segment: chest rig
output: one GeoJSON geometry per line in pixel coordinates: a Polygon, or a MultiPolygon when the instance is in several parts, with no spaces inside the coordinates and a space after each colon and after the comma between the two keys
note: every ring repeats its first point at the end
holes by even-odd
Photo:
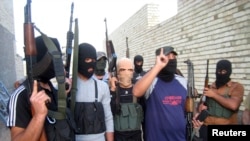
{"type": "Polygon", "coordinates": [[[138,103],[137,102],[137,98],[133,96],[132,91],[132,87],[131,90],[121,90],[121,88],[119,86],[116,91],[115,104],[118,109],[115,113],[114,116],[114,129],[117,131],[129,131],[140,130],[141,126],[141,123],[143,119],[143,111],[142,106],[138,103]]]}
{"type": "MultiPolygon", "coordinates": [[[[207,98],[207,102],[209,114],[212,116],[227,118],[231,117],[231,116],[235,111],[230,110],[224,107],[216,101],[215,100],[211,98],[207,98]]],[[[226,98],[230,98],[229,91],[229,87],[226,87],[225,92],[222,96],[226,98]]]]}
{"type": "Polygon", "coordinates": [[[97,84],[96,80],[94,80],[95,84],[95,101],[93,102],[76,102],[75,105],[75,120],[77,124],[78,133],[76,134],[95,134],[104,132],[106,130],[105,121],[105,117],[104,110],[103,106],[101,102],[98,102],[98,95],[97,84]]]}

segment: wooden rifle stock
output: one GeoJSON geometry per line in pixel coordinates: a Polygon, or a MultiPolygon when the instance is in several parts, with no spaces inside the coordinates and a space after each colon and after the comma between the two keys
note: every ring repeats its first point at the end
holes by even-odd
{"type": "Polygon", "coordinates": [[[36,63],[36,57],[37,53],[35,45],[34,33],[34,29],[33,24],[31,20],[31,0],[27,0],[27,3],[24,10],[24,15],[25,19],[24,26],[24,40],[25,50],[24,50],[26,62],[26,69],[27,77],[29,81],[29,86],[30,94],[31,94],[33,86],[33,70],[32,66],[36,63]]]}
{"type": "Polygon", "coordinates": [[[69,78],[70,72],[69,73],[71,60],[72,48],[72,41],[74,37],[73,36],[72,28],[73,16],[74,3],[72,1],[71,8],[71,13],[70,18],[69,31],[67,33],[67,38],[66,53],[66,63],[65,67],[66,73],[66,77],[69,78]]]}
{"type": "MultiPolygon", "coordinates": [[[[24,40],[25,50],[26,68],[27,76],[29,84],[28,86],[30,91],[29,90],[30,95],[32,94],[33,86],[33,79],[34,81],[33,74],[33,65],[36,64],[36,58],[37,52],[35,44],[34,29],[34,27],[31,18],[31,0],[27,0],[27,3],[24,10],[24,15],[25,19],[24,26],[24,40]]],[[[47,141],[47,140],[44,127],[39,140],[40,141],[47,141]]],[[[31,107],[32,115],[34,115],[34,110],[32,106],[31,107]]]]}
{"type": "Polygon", "coordinates": [[[194,93],[195,93],[194,82],[194,73],[193,64],[188,58],[188,60],[184,62],[187,63],[188,67],[188,75],[187,92],[188,92],[186,100],[185,107],[187,123],[186,127],[187,131],[187,133],[186,137],[188,141],[190,141],[192,137],[193,130],[192,117],[193,119],[194,109],[194,96],[195,98],[194,93]]]}

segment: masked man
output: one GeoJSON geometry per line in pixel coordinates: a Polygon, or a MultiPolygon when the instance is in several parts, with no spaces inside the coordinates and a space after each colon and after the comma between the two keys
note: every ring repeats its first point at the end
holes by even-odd
{"type": "MultiPolygon", "coordinates": [[[[19,141],[28,140],[36,141],[41,139],[42,137],[49,141],[56,141],[58,140],[63,141],[67,140],[74,139],[74,133],[68,134],[71,128],[68,122],[59,121],[48,115],[49,110],[52,111],[58,111],[59,107],[58,100],[58,94],[57,89],[55,89],[51,81],[56,75],[54,65],[60,66],[53,61],[52,55],[48,50],[41,35],[35,39],[37,54],[35,57],[37,61],[36,67],[33,66],[33,75],[35,79],[33,87],[29,85],[28,79],[27,79],[19,85],[11,96],[9,103],[9,115],[7,123],[7,126],[10,127],[11,133],[11,140],[19,141]],[[55,129],[54,126],[61,124],[59,123],[63,123],[60,130],[55,129]],[[32,95],[30,92],[32,87],[32,95]],[[53,128],[53,130],[49,129],[53,128]]],[[[50,38],[58,50],[53,52],[61,55],[60,44],[56,38],[50,38]]],[[[63,71],[63,64],[61,64],[62,69],[63,71]]]]}
{"type": "Polygon", "coordinates": [[[136,83],[137,79],[138,80],[146,73],[143,69],[143,61],[144,63],[143,58],[141,55],[136,55],[134,58],[134,66],[133,81],[132,79],[133,84],[136,83]]]}
{"type": "Polygon", "coordinates": [[[93,77],[95,79],[103,80],[104,82],[108,83],[109,75],[109,74],[110,73],[106,72],[105,68],[106,69],[107,58],[105,53],[101,51],[97,51],[97,56],[96,67],[93,77]]]}
{"type": "Polygon", "coordinates": [[[143,117],[143,113],[142,108],[140,104],[138,104],[138,100],[137,98],[133,96],[132,91],[133,86],[132,81],[132,79],[134,68],[133,64],[131,60],[127,58],[122,58],[117,61],[117,79],[116,77],[112,77],[110,82],[111,86],[111,91],[112,99],[111,103],[113,111],[114,118],[115,136],[115,141],[140,141],[142,140],[141,135],[141,124],[143,117]]]}
{"type": "Polygon", "coordinates": [[[195,115],[193,119],[194,127],[200,127],[200,137],[205,141],[207,140],[207,125],[221,125],[238,124],[238,113],[240,105],[243,100],[244,91],[244,87],[240,83],[232,81],[230,77],[230,76],[232,72],[232,66],[230,61],[226,60],[221,60],[217,62],[215,74],[216,78],[215,82],[210,85],[210,88],[205,88],[203,92],[204,96],[206,96],[206,105],[202,104],[200,104],[198,109],[200,110],[199,113],[203,110],[207,110],[208,114],[209,115],[205,118],[204,122],[197,120],[196,119],[199,114],[195,115]]]}
{"type": "Polygon", "coordinates": [[[94,74],[96,67],[96,58],[97,60],[96,50],[91,44],[85,43],[79,44],[78,59],[78,68],[77,87],[77,91],[75,99],[75,120],[77,125],[78,133],[76,133],[76,141],[113,141],[113,118],[110,106],[110,93],[108,85],[103,81],[93,79],[92,76],[94,74]]]}
{"type": "Polygon", "coordinates": [[[181,76],[175,74],[177,66],[177,61],[174,57],[178,54],[174,51],[174,47],[167,46],[166,47],[158,48],[156,51],[156,62],[154,66],[140,79],[137,82],[134,86],[133,91],[134,96],[138,97],[145,96],[146,100],[145,125],[145,133],[147,141],[186,141],[186,131],[185,108],[185,103],[187,95],[187,83],[185,79],[181,76]]]}

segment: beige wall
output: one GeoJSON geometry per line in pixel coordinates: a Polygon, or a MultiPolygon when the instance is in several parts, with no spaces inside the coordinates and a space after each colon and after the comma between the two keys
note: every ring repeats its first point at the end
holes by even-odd
{"type": "Polygon", "coordinates": [[[131,17],[112,33],[108,36],[113,42],[118,58],[125,56],[126,48],[126,37],[128,37],[128,43],[130,51],[130,58],[132,59],[137,54],[143,55],[145,60],[144,69],[148,70],[152,67],[155,61],[155,49],[166,45],[170,45],[174,47],[178,53],[178,67],[187,78],[187,65],[183,62],[189,59],[193,62],[194,66],[195,87],[197,88],[199,93],[202,93],[206,69],[206,60],[209,59],[209,83],[213,82],[215,79],[215,74],[214,76],[216,62],[221,59],[227,59],[232,62],[233,72],[231,76],[232,79],[241,83],[244,85],[246,96],[250,91],[250,31],[250,1],[246,0],[201,0],[178,0],[178,12],[175,16],[160,23],[159,20],[157,5],[146,5],[131,17]]]}

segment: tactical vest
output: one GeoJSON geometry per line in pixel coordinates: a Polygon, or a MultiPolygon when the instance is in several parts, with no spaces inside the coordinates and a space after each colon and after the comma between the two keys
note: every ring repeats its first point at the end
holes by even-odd
{"type": "Polygon", "coordinates": [[[141,123],[143,120],[143,110],[141,105],[136,102],[134,101],[136,101],[133,97],[133,96],[130,91],[129,93],[125,94],[127,93],[122,94],[120,93],[116,96],[121,97],[119,96],[123,97],[119,100],[119,113],[115,113],[114,116],[114,129],[117,131],[131,131],[140,130],[141,128],[141,123]],[[124,95],[131,95],[131,99],[127,96],[124,95]],[[123,98],[124,98],[123,101],[122,98],[123,98]],[[127,100],[124,100],[125,98],[127,100]],[[130,102],[128,101],[129,99],[130,101],[130,102]]]}
{"type": "Polygon", "coordinates": [[[94,80],[95,84],[95,101],[93,102],[76,102],[75,105],[75,120],[77,124],[77,126],[76,124],[78,130],[77,134],[94,134],[101,133],[106,131],[105,118],[104,110],[103,106],[101,102],[98,102],[98,97],[97,84],[96,80],[94,80]]]}
{"type": "MultiPolygon", "coordinates": [[[[219,104],[218,102],[211,98],[207,98],[207,102],[206,100],[208,106],[208,110],[210,115],[213,116],[219,117],[230,118],[234,112],[234,111],[228,109],[219,104]]],[[[230,98],[229,92],[229,88],[226,88],[226,93],[223,95],[222,96],[226,98],[230,98]]]]}

